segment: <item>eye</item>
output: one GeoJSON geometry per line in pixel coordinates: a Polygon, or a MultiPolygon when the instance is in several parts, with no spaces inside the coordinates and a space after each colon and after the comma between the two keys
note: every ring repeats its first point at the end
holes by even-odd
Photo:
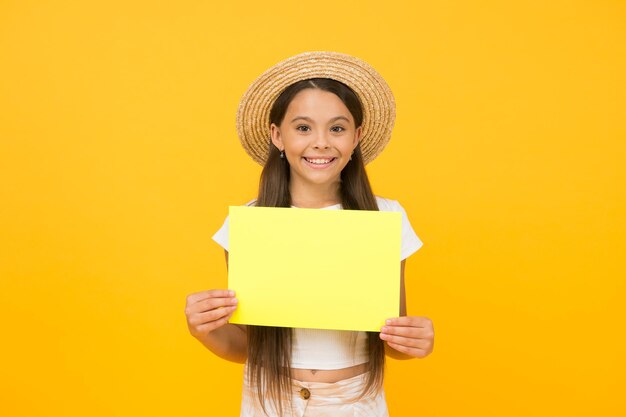
{"type": "Polygon", "coordinates": [[[306,125],[298,125],[296,128],[296,130],[303,132],[307,132],[310,131],[310,127],[306,125]]]}
{"type": "Polygon", "coordinates": [[[337,133],[345,131],[345,128],[341,126],[333,126],[330,130],[337,133]]]}

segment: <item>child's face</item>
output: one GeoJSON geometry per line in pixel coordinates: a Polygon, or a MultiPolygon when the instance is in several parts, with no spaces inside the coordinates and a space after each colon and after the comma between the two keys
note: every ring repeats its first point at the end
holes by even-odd
{"type": "Polygon", "coordinates": [[[346,106],[335,94],[318,89],[306,89],[299,92],[293,99],[288,107],[280,127],[271,124],[272,141],[280,149],[284,149],[285,155],[290,165],[291,180],[294,181],[321,185],[339,182],[341,172],[350,159],[352,152],[357,145],[361,132],[361,128],[356,129],[354,119],[346,106]]]}

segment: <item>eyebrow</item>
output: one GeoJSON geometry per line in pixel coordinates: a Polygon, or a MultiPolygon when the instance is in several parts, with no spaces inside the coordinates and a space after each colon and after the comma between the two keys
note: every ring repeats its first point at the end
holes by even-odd
{"type": "MultiPolygon", "coordinates": [[[[314,121],[310,118],[306,116],[297,116],[291,120],[291,124],[292,123],[298,120],[304,120],[309,122],[313,122],[314,121]]],[[[349,123],[350,121],[347,117],[343,116],[338,116],[333,118],[328,122],[332,123],[338,120],[344,120],[349,123]]]]}

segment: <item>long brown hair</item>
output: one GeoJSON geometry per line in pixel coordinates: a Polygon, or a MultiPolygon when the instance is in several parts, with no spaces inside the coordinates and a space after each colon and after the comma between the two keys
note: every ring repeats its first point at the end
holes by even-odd
{"type": "MultiPolygon", "coordinates": [[[[265,396],[269,397],[278,411],[282,414],[283,406],[282,398],[290,398],[290,388],[292,333],[292,328],[257,326],[248,326],[248,378],[256,389],[258,398],[265,412],[265,396]]],[[[298,92],[308,88],[314,88],[334,93],[341,99],[353,116],[356,128],[362,125],[363,117],[362,106],[356,94],[344,84],[334,80],[322,78],[315,78],[297,82],[285,89],[274,103],[270,113],[270,122],[280,126],[289,105],[298,92]]],[[[281,158],[279,150],[268,140],[269,154],[261,175],[256,205],[264,207],[291,207],[291,198],[289,190],[290,168],[286,158],[281,158]]],[[[341,172],[340,195],[343,209],[377,211],[378,207],[366,173],[360,146],[358,144],[350,160],[341,172]]],[[[380,390],[382,386],[385,355],[383,342],[375,332],[368,332],[369,364],[369,374],[363,394],[380,390]]]]}

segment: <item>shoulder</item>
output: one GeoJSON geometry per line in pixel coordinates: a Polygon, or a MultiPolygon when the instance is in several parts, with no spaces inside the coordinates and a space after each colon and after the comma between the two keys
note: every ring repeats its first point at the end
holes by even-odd
{"type": "Polygon", "coordinates": [[[379,196],[375,196],[378,207],[380,211],[389,211],[400,212],[404,210],[398,201],[381,197],[379,196]]]}

